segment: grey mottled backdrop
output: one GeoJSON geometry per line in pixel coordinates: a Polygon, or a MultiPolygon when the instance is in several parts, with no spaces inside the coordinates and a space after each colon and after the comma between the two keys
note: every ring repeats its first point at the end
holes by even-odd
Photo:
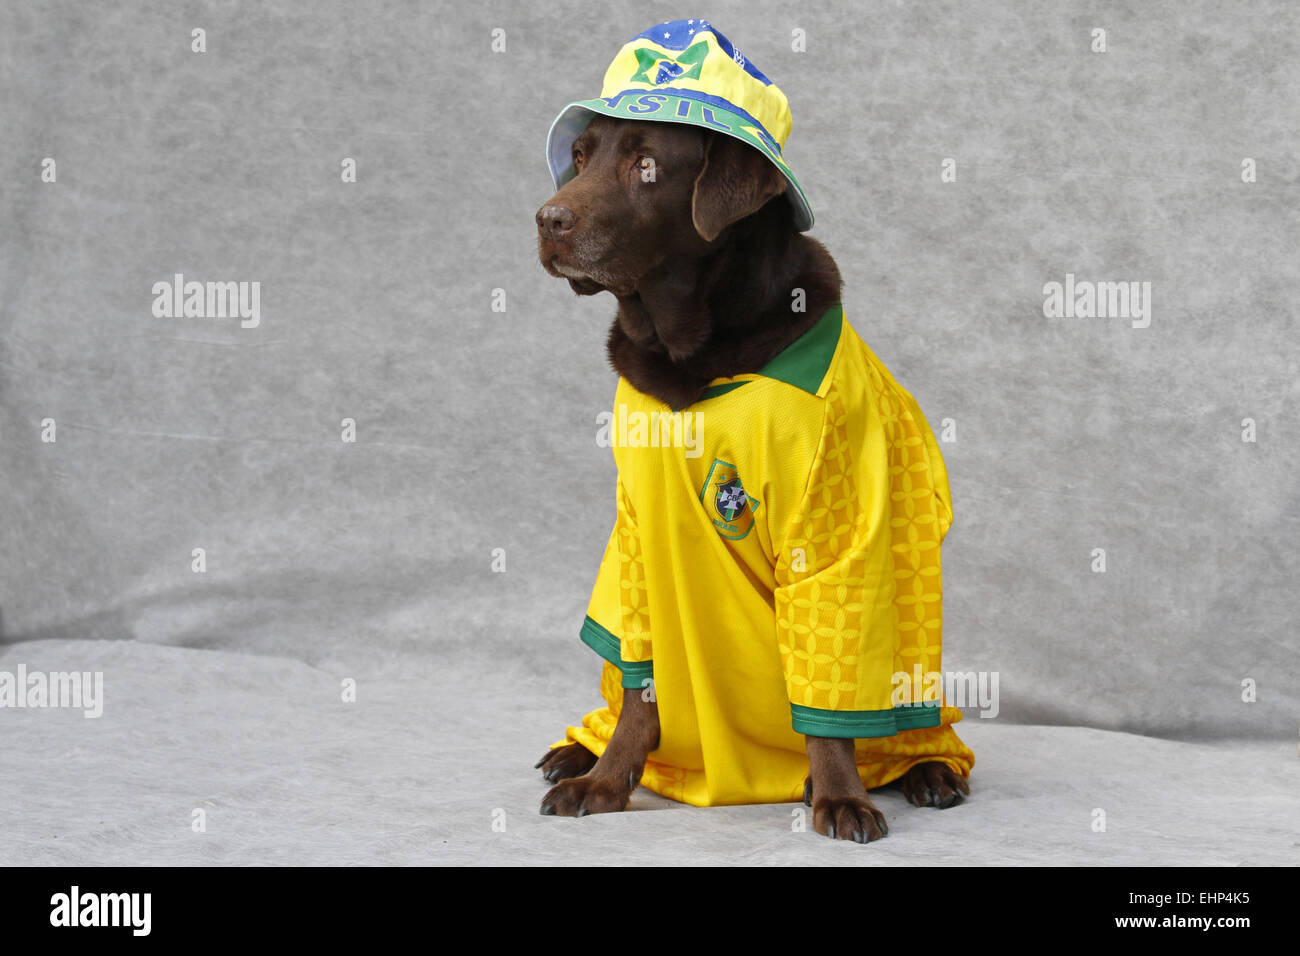
{"type": "MultiPolygon", "coordinates": [[[[524,750],[539,752],[595,701],[595,658],[576,637],[614,512],[612,459],[594,437],[616,382],[602,354],[613,298],[578,299],[536,263],[533,213],[553,192],[542,150],[549,123],[568,100],[594,96],[619,45],[659,19],[704,14],[789,95],[795,126],[786,152],[844,275],[846,315],[939,428],[951,418],[957,440],[944,444],[957,517],[945,549],[946,669],[999,672],[1002,722],[1068,724],[1168,737],[1295,740],[1300,712],[1296,583],[1299,566],[1300,10],[1295,3],[718,3],[696,10],[655,3],[2,3],[0,11],[0,618],[4,642],[64,641],[47,666],[91,668],[93,639],[241,653],[250,670],[286,657],[379,696],[386,681],[427,680],[431,736],[475,674],[481,739],[441,743],[471,747],[518,731],[517,694],[534,689],[524,750]],[[1081,279],[1151,282],[1150,327],[1119,318],[1044,318],[1044,285],[1070,273],[1081,279]],[[152,284],[178,273],[189,279],[261,282],[261,320],[154,317],[152,284]],[[342,419],[356,419],[357,442],[340,441],[342,419]],[[193,548],[206,549],[207,573],[191,570],[193,548]],[[1258,702],[1242,703],[1245,678],[1258,682],[1258,702]],[[206,29],[206,53],[191,50],[193,28],[206,29]],[[357,182],[340,178],[346,157],[357,161],[357,182]],[[46,157],[56,160],[57,181],[41,181],[46,157]],[[1092,570],[1094,548],[1106,549],[1106,572],[1092,570]]],[[[153,716],[178,727],[193,717],[179,694],[153,716]]],[[[56,644],[5,652],[6,668],[56,644]]],[[[143,694],[152,658],[131,658],[143,694]]]]}

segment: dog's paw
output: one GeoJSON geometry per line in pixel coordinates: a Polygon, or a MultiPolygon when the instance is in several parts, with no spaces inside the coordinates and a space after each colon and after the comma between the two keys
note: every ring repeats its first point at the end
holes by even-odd
{"type": "Polygon", "coordinates": [[[918,807],[930,806],[941,809],[949,808],[961,802],[971,791],[967,780],[942,763],[931,761],[912,766],[902,778],[903,793],[909,802],[918,807]]]}
{"type": "Polygon", "coordinates": [[[551,789],[542,800],[540,814],[581,817],[590,814],[621,811],[627,806],[634,785],[630,778],[621,780],[587,775],[564,780],[551,789]]]}
{"type": "MultiPolygon", "coordinates": [[[[833,839],[850,840],[863,844],[880,839],[888,834],[888,827],[883,813],[865,796],[816,798],[812,800],[814,830],[833,839]]],[[[812,798],[810,780],[805,787],[805,802],[812,798]]]]}
{"type": "Polygon", "coordinates": [[[535,765],[535,769],[541,769],[544,779],[552,783],[586,774],[596,763],[597,757],[580,744],[574,743],[549,750],[535,765]]]}

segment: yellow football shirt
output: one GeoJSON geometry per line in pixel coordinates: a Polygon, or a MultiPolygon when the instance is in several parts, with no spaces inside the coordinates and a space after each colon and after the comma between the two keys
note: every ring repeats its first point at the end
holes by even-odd
{"type": "Polygon", "coordinates": [[[922,761],[939,761],[967,777],[975,759],[950,726],[962,718],[959,710],[907,693],[911,677],[940,673],[942,633],[940,545],[953,519],[946,469],[936,440],[919,407],[845,320],[839,303],[759,372],[714,381],[696,404],[677,412],[620,379],[609,433],[618,470],[616,523],[603,557],[580,637],[605,660],[600,688],[607,706],[589,714],[556,745],[577,742],[600,755],[612,735],[625,693],[653,694],[659,706],[660,746],[651,754],[641,783],[664,796],[698,806],[800,800],[808,767],[803,734],[853,738],[861,777],[868,788],[882,786],[922,761]]]}

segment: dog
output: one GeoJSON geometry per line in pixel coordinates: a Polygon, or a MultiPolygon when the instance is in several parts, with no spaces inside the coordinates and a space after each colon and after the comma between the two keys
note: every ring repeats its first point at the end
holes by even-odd
{"type": "Polygon", "coordinates": [[[744,60],[709,23],[691,20],[660,25],[635,38],[607,74],[606,91],[632,81],[630,113],[591,116],[569,145],[570,176],[536,214],[539,262],[581,297],[610,292],[618,303],[605,348],[621,382],[616,400],[664,427],[694,413],[719,442],[696,464],[670,442],[620,449],[619,511],[582,639],[605,657],[602,687],[608,706],[585,719],[536,763],[552,786],[541,803],[541,813],[574,816],[623,810],[639,783],[693,805],[804,800],[819,834],[867,844],[888,834],[888,823],[867,788],[897,781],[912,805],[949,808],[967,798],[973,756],[950,729],[961,716],[933,698],[898,705],[892,670],[908,673],[907,653],[937,648],[911,632],[937,628],[938,546],[952,519],[942,458],[919,409],[841,317],[841,273],[826,247],[800,230],[811,220],[796,184],[765,138],[748,140],[721,129],[742,114],[680,80],[719,50],[728,56],[719,71],[744,60]],[[674,109],[673,122],[640,118],[636,106],[674,109]]]}

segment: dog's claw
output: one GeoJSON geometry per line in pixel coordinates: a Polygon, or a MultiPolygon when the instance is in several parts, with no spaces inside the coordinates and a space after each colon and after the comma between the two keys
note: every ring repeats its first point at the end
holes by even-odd
{"type": "Polygon", "coordinates": [[[902,779],[902,789],[907,800],[915,806],[947,809],[957,805],[972,792],[966,779],[952,770],[945,764],[935,761],[928,761],[911,767],[902,779]]]}
{"type": "Polygon", "coordinates": [[[620,775],[613,780],[589,775],[562,780],[546,794],[542,802],[543,812],[549,815],[582,817],[590,814],[622,811],[626,806],[631,792],[626,787],[626,778],[620,775]]]}
{"type": "Polygon", "coordinates": [[[545,780],[552,784],[568,778],[580,776],[588,772],[595,763],[597,758],[583,746],[575,743],[554,748],[546,752],[538,762],[534,765],[534,769],[541,769],[545,780]]]}
{"type": "Polygon", "coordinates": [[[817,800],[814,806],[814,829],[831,839],[837,839],[865,844],[882,838],[888,834],[888,828],[882,812],[874,806],[864,792],[861,797],[849,795],[837,798],[824,797],[817,800]]]}

